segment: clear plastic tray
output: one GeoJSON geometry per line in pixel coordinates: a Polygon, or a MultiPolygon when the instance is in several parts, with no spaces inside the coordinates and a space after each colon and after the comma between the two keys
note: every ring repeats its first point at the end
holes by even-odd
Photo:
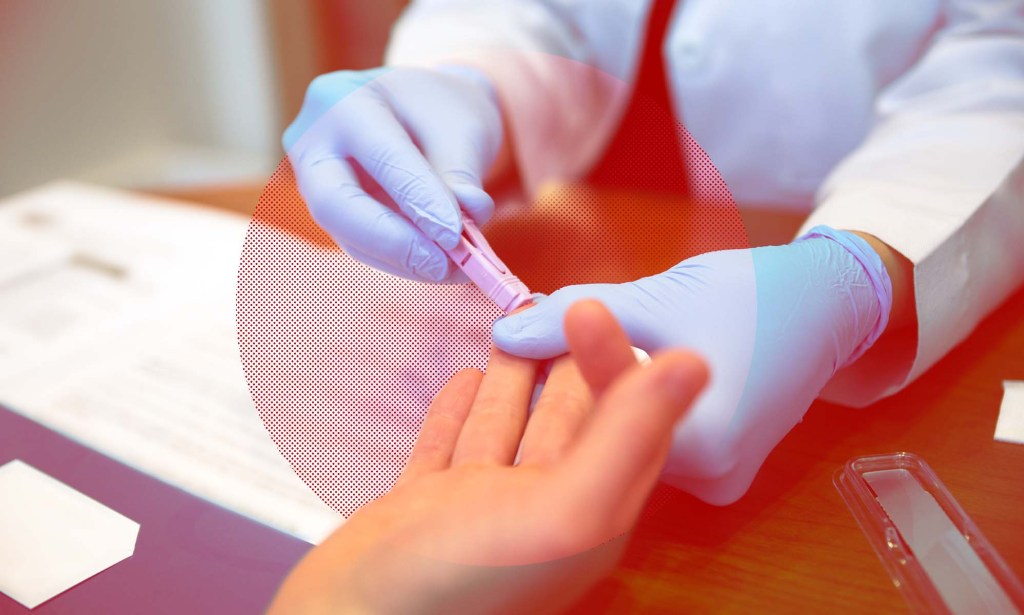
{"type": "Polygon", "coordinates": [[[834,477],[835,485],[897,587],[913,610],[922,613],[1024,613],[1024,586],[974,524],[928,465],[912,452],[854,458],[837,471],[834,477]]]}

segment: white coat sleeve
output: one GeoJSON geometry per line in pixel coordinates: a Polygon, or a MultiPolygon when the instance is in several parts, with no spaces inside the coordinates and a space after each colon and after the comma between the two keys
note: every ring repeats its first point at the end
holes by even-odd
{"type": "Polygon", "coordinates": [[[407,9],[394,27],[385,60],[386,65],[427,67],[442,64],[469,65],[482,70],[491,78],[506,116],[519,173],[529,195],[547,181],[570,181],[580,177],[595,163],[609,141],[626,107],[639,51],[638,47],[649,3],[645,0],[607,0],[603,2],[579,2],[575,0],[417,0],[407,9]]]}
{"type": "Polygon", "coordinates": [[[865,141],[833,171],[818,193],[818,206],[800,232],[818,224],[872,233],[913,262],[917,321],[917,343],[912,359],[865,355],[861,360],[839,372],[822,394],[825,399],[859,407],[898,390],[921,374],[964,338],[988,314],[1024,282],[1024,0],[951,1],[945,23],[917,64],[883,91],[876,102],[877,122],[865,141]]]}

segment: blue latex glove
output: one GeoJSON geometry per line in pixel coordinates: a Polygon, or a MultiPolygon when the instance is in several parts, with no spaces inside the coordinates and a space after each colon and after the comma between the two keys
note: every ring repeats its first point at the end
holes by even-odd
{"type": "Polygon", "coordinates": [[[455,247],[462,229],[462,210],[481,224],[493,214],[494,202],[482,187],[482,179],[497,155],[503,136],[499,107],[487,77],[472,68],[451,66],[435,70],[405,68],[334,72],[316,78],[309,86],[301,113],[284,133],[283,142],[312,217],[348,254],[373,267],[414,280],[460,282],[467,279],[440,248],[455,247]]]}
{"type": "Polygon", "coordinates": [[[569,305],[583,298],[597,298],[611,309],[636,346],[650,353],[666,347],[684,347],[702,354],[710,366],[711,383],[691,411],[677,426],[663,479],[713,504],[729,504],[744,494],[770,451],[800,419],[834,373],[860,356],[885,329],[892,303],[891,283],[882,261],[864,240],[851,233],[820,227],[790,245],[708,253],[686,260],[664,273],[621,285],[604,284],[569,286],[538,300],[536,307],[497,321],[493,329],[494,342],[502,350],[525,357],[548,358],[566,352],[562,317],[569,305]]]}

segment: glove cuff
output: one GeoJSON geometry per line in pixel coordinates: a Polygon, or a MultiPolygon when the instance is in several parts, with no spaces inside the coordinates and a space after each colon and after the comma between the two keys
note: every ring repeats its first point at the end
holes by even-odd
{"type": "Polygon", "coordinates": [[[868,350],[883,333],[889,320],[893,301],[892,282],[881,258],[865,240],[854,233],[837,230],[825,225],[819,225],[812,228],[806,233],[795,240],[797,242],[815,238],[829,239],[843,247],[860,265],[867,276],[874,291],[879,307],[879,314],[872,329],[851,354],[837,369],[841,369],[853,363],[868,350]]]}

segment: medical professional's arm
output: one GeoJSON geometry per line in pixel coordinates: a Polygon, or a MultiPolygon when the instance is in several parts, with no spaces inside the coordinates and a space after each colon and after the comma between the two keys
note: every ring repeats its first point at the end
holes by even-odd
{"type": "Polygon", "coordinates": [[[341,528],[307,555],[289,575],[270,608],[271,613],[521,613],[554,612],[570,604],[614,565],[664,462],[672,426],[704,384],[707,375],[701,359],[678,350],[656,356],[648,367],[638,366],[625,335],[605,308],[593,301],[576,305],[567,315],[566,327],[573,356],[556,359],[542,394],[527,422],[527,415],[537,364],[494,350],[485,376],[471,369],[456,374],[434,400],[406,468],[393,490],[355,513],[341,528]]]}
{"type": "Polygon", "coordinates": [[[649,0],[579,2],[572,0],[416,0],[395,26],[386,57],[386,65],[428,67],[449,64],[472,66],[487,74],[497,91],[507,121],[506,144],[511,146],[520,179],[531,194],[545,181],[577,179],[596,162],[624,111],[634,73],[649,0]]]}
{"type": "Polygon", "coordinates": [[[892,287],[892,306],[887,327],[880,340],[884,339],[887,334],[903,331],[914,323],[915,317],[913,283],[913,265],[905,257],[875,236],[862,232],[852,231],[866,241],[879,257],[889,276],[892,287]]]}
{"type": "Polygon", "coordinates": [[[1024,281],[1024,1],[990,2],[959,0],[951,2],[945,25],[916,66],[886,89],[877,102],[878,122],[864,144],[837,168],[819,194],[819,206],[804,227],[820,224],[856,230],[873,237],[914,265],[911,280],[914,308],[911,331],[898,341],[883,337],[875,348],[836,376],[824,392],[826,399],[859,406],[896,391],[925,370],[968,334],[978,322],[1024,281]]]}

